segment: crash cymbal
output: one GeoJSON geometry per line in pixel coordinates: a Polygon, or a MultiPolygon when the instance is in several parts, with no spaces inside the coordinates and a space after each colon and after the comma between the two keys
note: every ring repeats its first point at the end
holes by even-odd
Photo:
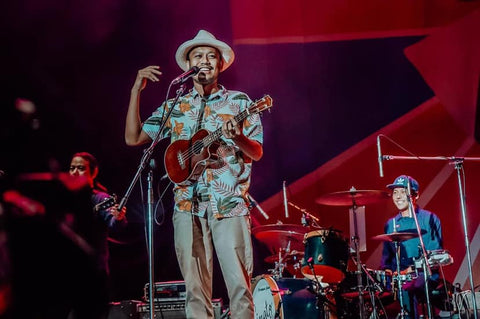
{"type": "Polygon", "coordinates": [[[268,225],[263,225],[255,227],[251,230],[254,235],[260,232],[271,231],[279,231],[286,232],[301,233],[303,234],[311,230],[311,228],[298,224],[266,224],[268,225]]]}
{"type": "Polygon", "coordinates": [[[252,234],[260,241],[267,245],[272,251],[276,252],[280,249],[286,249],[302,251],[304,247],[303,243],[304,235],[313,228],[295,224],[272,224],[259,226],[252,229],[252,234]]]}
{"type": "MultiPolygon", "coordinates": [[[[283,262],[287,263],[292,263],[299,262],[304,256],[304,252],[302,251],[298,251],[294,250],[289,253],[286,253],[283,257],[283,262]]],[[[279,261],[279,258],[278,254],[277,254],[266,257],[264,260],[267,263],[274,263],[279,261]]]]}
{"type": "Polygon", "coordinates": [[[418,237],[418,234],[413,232],[395,232],[387,234],[383,234],[372,237],[372,239],[390,242],[399,242],[407,240],[418,237]]]}
{"type": "Polygon", "coordinates": [[[360,206],[369,204],[385,200],[389,198],[389,193],[384,191],[376,190],[357,190],[353,188],[348,191],[337,192],[326,194],[316,199],[316,203],[323,205],[338,206],[360,206]]]}

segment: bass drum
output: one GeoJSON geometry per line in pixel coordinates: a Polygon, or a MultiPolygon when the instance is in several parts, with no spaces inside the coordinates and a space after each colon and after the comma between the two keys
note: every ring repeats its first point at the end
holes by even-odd
{"type": "Polygon", "coordinates": [[[307,319],[316,319],[323,318],[322,313],[316,306],[316,297],[309,287],[311,282],[305,279],[285,278],[275,278],[269,275],[260,275],[255,278],[252,285],[255,319],[294,319],[298,318],[307,319]]]}

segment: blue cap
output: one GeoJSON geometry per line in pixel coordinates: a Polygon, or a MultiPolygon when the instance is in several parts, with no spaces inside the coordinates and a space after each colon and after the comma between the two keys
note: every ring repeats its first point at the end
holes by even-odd
{"type": "Polygon", "coordinates": [[[388,184],[386,187],[391,189],[400,187],[405,188],[409,187],[408,186],[407,181],[411,182],[410,183],[411,190],[418,193],[419,187],[419,185],[417,181],[411,177],[406,175],[401,175],[396,178],[392,184],[388,184]]]}

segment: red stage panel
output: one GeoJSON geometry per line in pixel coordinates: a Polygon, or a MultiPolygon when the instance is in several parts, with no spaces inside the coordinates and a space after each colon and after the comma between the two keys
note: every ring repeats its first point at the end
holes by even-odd
{"type": "Polygon", "coordinates": [[[231,0],[233,38],[236,43],[254,43],[261,39],[268,42],[275,38],[290,42],[295,41],[299,42],[308,41],[308,37],[346,33],[354,33],[361,37],[371,37],[363,33],[389,31],[398,35],[398,31],[411,32],[412,29],[426,29],[440,26],[459,18],[480,6],[479,2],[464,2],[455,0],[415,1],[407,1],[397,0],[393,1],[373,0],[358,1],[354,0],[345,1],[331,0],[318,1],[312,0],[286,1],[280,3],[275,0],[256,1],[252,0],[231,0]]]}

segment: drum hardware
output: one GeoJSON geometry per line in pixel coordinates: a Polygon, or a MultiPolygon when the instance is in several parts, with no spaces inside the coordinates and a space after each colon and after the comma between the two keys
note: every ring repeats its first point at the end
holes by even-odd
{"type": "MultiPolygon", "coordinates": [[[[370,301],[372,305],[372,311],[369,318],[378,318],[376,303],[375,297],[380,295],[384,293],[384,289],[380,286],[376,280],[372,277],[370,273],[363,264],[360,264],[360,268],[361,270],[360,274],[356,271],[357,281],[358,297],[360,301],[360,294],[365,294],[369,296],[370,301]],[[365,287],[358,284],[358,277],[363,275],[363,273],[366,277],[366,283],[365,287]]],[[[362,307],[362,303],[359,303],[359,306],[362,307]]],[[[354,263],[358,262],[354,258],[354,263]]]]}
{"type": "Polygon", "coordinates": [[[285,269],[289,273],[295,278],[303,277],[300,270],[301,266],[301,262],[304,255],[303,251],[301,252],[294,250],[287,252],[287,250],[280,249],[278,254],[272,255],[265,258],[264,261],[267,263],[272,263],[275,265],[274,269],[269,269],[273,276],[282,277],[285,269]]]}
{"type": "MultiPolygon", "coordinates": [[[[461,211],[463,234],[465,248],[469,282],[470,286],[470,291],[472,302],[474,319],[478,318],[477,309],[477,302],[475,296],[473,270],[469,236],[467,227],[468,223],[467,216],[467,212],[466,193],[464,189],[465,183],[465,178],[464,161],[468,160],[480,162],[480,157],[467,157],[445,156],[417,156],[419,155],[408,156],[382,155],[379,142],[379,137],[382,136],[388,138],[388,137],[382,134],[377,137],[377,143],[379,158],[379,164],[381,164],[383,160],[406,160],[439,161],[437,160],[449,161],[450,164],[454,164],[457,175],[457,181],[461,211]]],[[[383,167],[380,168],[381,178],[383,175],[383,167]]],[[[410,183],[407,183],[409,191],[410,195],[410,183]]],[[[427,261],[424,266],[428,269],[427,261]]],[[[394,143],[398,144],[389,138],[394,143]]],[[[418,224],[416,220],[417,227],[418,229],[418,224]]]]}
{"type": "Polygon", "coordinates": [[[357,207],[388,199],[389,195],[388,192],[375,190],[358,190],[352,186],[350,190],[332,193],[324,195],[316,199],[316,203],[324,205],[343,206],[351,207],[353,214],[354,234],[352,237],[353,248],[355,252],[355,256],[357,267],[357,282],[359,305],[359,314],[361,319],[365,319],[365,310],[363,296],[363,288],[361,275],[362,271],[361,266],[360,251],[357,216],[357,207]]]}
{"type": "Polygon", "coordinates": [[[396,280],[397,285],[398,289],[398,293],[400,304],[400,310],[399,317],[400,319],[404,319],[408,315],[406,309],[405,311],[405,306],[403,298],[402,289],[403,283],[402,278],[400,272],[400,248],[399,243],[398,241],[394,241],[395,249],[397,274],[394,276],[394,280],[396,280]]]}
{"type": "Polygon", "coordinates": [[[398,293],[398,297],[400,304],[400,312],[397,316],[402,319],[408,316],[404,303],[402,291],[403,284],[408,277],[400,273],[400,248],[399,243],[403,241],[418,237],[418,233],[408,232],[394,232],[389,234],[383,234],[372,237],[372,239],[390,242],[393,242],[395,247],[396,270],[396,274],[394,274],[393,279],[394,283],[396,283],[398,293]]]}
{"type": "Polygon", "coordinates": [[[327,298],[327,294],[332,294],[333,291],[328,284],[321,282],[315,272],[315,269],[313,265],[313,259],[311,256],[307,261],[307,262],[312,272],[313,276],[313,285],[309,291],[310,291],[316,295],[316,305],[317,309],[322,309],[324,313],[324,319],[330,318],[331,309],[337,307],[334,303],[327,298]]]}
{"type": "MultiPolygon", "coordinates": [[[[435,250],[427,251],[427,261],[430,267],[435,268],[437,268],[443,266],[447,266],[453,264],[454,261],[448,250],[443,250],[439,249],[441,250],[435,250]]],[[[415,263],[415,268],[418,269],[423,269],[423,265],[424,259],[422,258],[417,258],[419,259],[414,259],[415,263]]]]}

